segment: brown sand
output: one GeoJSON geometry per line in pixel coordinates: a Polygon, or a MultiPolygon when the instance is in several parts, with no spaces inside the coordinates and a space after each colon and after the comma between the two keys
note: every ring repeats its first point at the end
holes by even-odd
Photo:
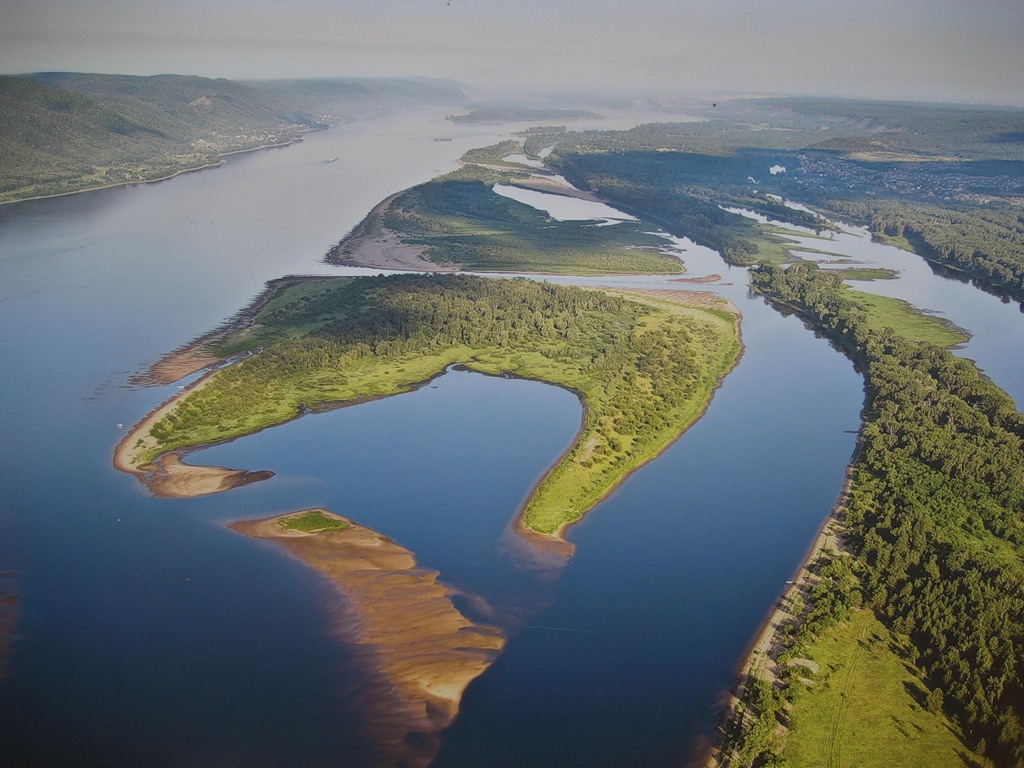
{"type": "Polygon", "coordinates": [[[252,472],[244,470],[186,464],[182,460],[183,452],[170,452],[149,463],[143,463],[141,459],[158,444],[149,432],[153,425],[176,407],[179,401],[188,394],[203,387],[213,374],[210,373],[149,414],[126,435],[114,450],[113,464],[116,469],[135,475],[156,497],[171,498],[184,498],[218,493],[272,477],[273,473],[267,470],[252,472]]]}
{"type": "Polygon", "coordinates": [[[274,473],[267,470],[251,471],[214,466],[193,465],[184,463],[180,453],[173,452],[160,457],[153,463],[142,465],[133,471],[155,496],[163,498],[189,498],[218,493],[270,478],[274,473]]]}
{"type": "MultiPolygon", "coordinates": [[[[321,509],[328,516],[349,524],[350,528],[309,533],[283,528],[282,520],[302,513],[294,513],[261,520],[232,523],[231,529],[248,536],[270,540],[330,580],[343,598],[335,628],[342,640],[373,652],[364,657],[385,682],[368,688],[365,712],[376,713],[384,728],[404,730],[404,734],[433,734],[448,726],[457,715],[463,693],[469,683],[485,671],[500,653],[506,640],[497,628],[472,623],[452,604],[453,590],[438,581],[438,572],[417,567],[414,555],[386,536],[321,509]]],[[[407,755],[400,764],[410,764],[407,755]]],[[[395,745],[409,740],[397,738],[395,745]]]]}
{"type": "Polygon", "coordinates": [[[518,178],[507,182],[508,185],[536,191],[600,203],[606,203],[599,196],[592,192],[575,188],[554,178],[537,175],[533,175],[527,178],[518,178]]]}
{"type": "Polygon", "coordinates": [[[650,297],[685,305],[717,309],[726,311],[740,317],[742,313],[734,303],[710,291],[694,291],[682,289],[677,290],[667,289],[642,289],[636,288],[620,289],[606,286],[603,290],[627,297],[631,294],[650,297]]]}
{"type": "Polygon", "coordinates": [[[375,237],[343,241],[344,250],[331,257],[331,263],[347,266],[423,272],[451,272],[459,269],[455,265],[435,263],[425,256],[426,246],[406,243],[398,234],[385,228],[375,237]]]}

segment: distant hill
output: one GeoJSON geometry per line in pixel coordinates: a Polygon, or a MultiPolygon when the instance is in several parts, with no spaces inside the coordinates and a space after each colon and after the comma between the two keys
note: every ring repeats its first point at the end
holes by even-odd
{"type": "Polygon", "coordinates": [[[461,105],[465,100],[457,83],[417,79],[309,80],[242,82],[181,75],[138,76],[68,73],[37,73],[23,76],[0,76],[0,202],[79,191],[113,184],[147,181],[218,163],[220,154],[290,141],[307,132],[361,113],[418,104],[461,105]]]}

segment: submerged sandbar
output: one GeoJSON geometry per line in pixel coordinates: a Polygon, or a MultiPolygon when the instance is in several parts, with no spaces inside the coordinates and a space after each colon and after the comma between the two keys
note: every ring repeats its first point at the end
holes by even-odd
{"type": "Polygon", "coordinates": [[[254,521],[235,522],[230,529],[251,537],[269,539],[293,557],[322,574],[337,588],[341,607],[335,627],[341,640],[373,651],[366,659],[388,682],[373,693],[379,699],[368,709],[387,713],[390,719],[399,718],[409,733],[432,734],[448,726],[457,714],[464,689],[490,666],[505,645],[505,637],[497,628],[472,622],[454,606],[455,591],[438,580],[438,572],[418,567],[414,554],[384,535],[324,509],[312,509],[254,521]]]}

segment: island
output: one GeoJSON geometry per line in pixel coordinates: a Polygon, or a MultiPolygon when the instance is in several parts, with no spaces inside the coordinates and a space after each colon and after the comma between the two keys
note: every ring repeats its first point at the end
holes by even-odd
{"type": "Polygon", "coordinates": [[[507,159],[523,149],[523,142],[508,141],[464,153],[460,169],[388,197],[379,204],[327,255],[327,262],[341,265],[394,269],[584,275],[682,273],[685,269],[677,256],[667,251],[665,238],[650,231],[650,224],[627,218],[610,227],[593,220],[558,220],[537,209],[495,191],[498,185],[596,201],[595,195],[576,188],[544,169],[532,168],[507,159]]]}
{"type": "MultiPolygon", "coordinates": [[[[116,452],[115,466],[138,475],[154,493],[167,496],[212,493],[268,477],[269,473],[191,466],[180,459],[195,448],[243,436],[310,413],[412,390],[456,363],[486,374],[512,375],[556,384],[577,393],[585,409],[577,439],[534,489],[517,518],[516,530],[551,544],[638,467],[654,458],[702,414],[716,387],[740,356],[738,311],[728,301],[701,292],[596,290],[552,285],[523,279],[499,280],[455,274],[410,274],[377,277],[289,279],[272,287],[257,302],[261,309],[200,343],[210,357],[236,361],[216,369],[146,418],[123,439],[116,452]]],[[[194,359],[194,348],[181,353],[194,359]]]]}

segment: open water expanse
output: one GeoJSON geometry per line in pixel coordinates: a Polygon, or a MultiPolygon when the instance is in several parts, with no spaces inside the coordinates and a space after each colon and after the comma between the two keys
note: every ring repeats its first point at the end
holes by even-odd
{"type": "MultiPolygon", "coordinates": [[[[0,691],[0,760],[4,765],[263,766],[363,766],[369,749],[349,680],[349,650],[330,633],[332,592],[311,572],[270,545],[234,534],[224,524],[320,504],[389,535],[453,585],[528,617],[501,657],[466,693],[461,716],[445,734],[439,766],[680,766],[713,731],[714,716],[742,654],[840,493],[859,422],[863,384],[849,361],[801,325],[747,294],[745,270],[727,268],[714,253],[677,239],[692,275],[719,272],[723,283],[703,287],[730,297],[743,311],[744,356],[719,389],[706,415],[659,459],[641,469],[569,534],[577,553],[559,573],[547,577],[519,568],[505,546],[506,526],[538,477],[573,440],[582,412],[574,395],[547,385],[451,370],[414,393],[317,415],[193,455],[193,461],[277,472],[273,479],[212,497],[160,501],[110,463],[121,433],[177,389],[131,387],[131,374],[241,309],[268,279],[294,273],[356,273],[320,265],[321,256],[386,195],[453,168],[462,151],[503,138],[511,127],[454,125],[424,110],[354,122],[289,147],[233,157],[222,167],[161,183],[0,207],[0,588],[17,595],[19,615],[0,691]]],[[[871,249],[870,259],[902,259],[903,280],[864,286],[905,296],[977,334],[961,353],[973,358],[1020,403],[1024,401],[1024,317],[1014,305],[933,275],[913,257],[882,250],[850,232],[850,248],[871,249]]],[[[682,288],[664,278],[605,278],[577,282],[682,288]]]]}

